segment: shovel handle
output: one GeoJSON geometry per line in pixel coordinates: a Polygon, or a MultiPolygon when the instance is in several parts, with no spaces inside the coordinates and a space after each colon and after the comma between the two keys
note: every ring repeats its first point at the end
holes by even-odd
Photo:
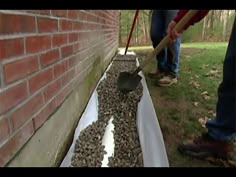
{"type": "Polygon", "coordinates": [[[127,42],[125,51],[124,55],[126,55],[129,45],[131,38],[134,28],[136,22],[139,12],[139,10],[136,10],[133,22],[130,32],[129,37],[127,42]]]}
{"type": "MultiPolygon", "coordinates": [[[[146,64],[150,62],[161,50],[169,44],[170,40],[169,36],[166,35],[162,40],[157,46],[154,50],[144,61],[137,69],[138,70],[134,72],[137,73],[142,70],[142,68],[146,66],[146,64]]],[[[189,10],[182,19],[178,22],[174,28],[178,32],[182,30],[183,28],[188,22],[198,11],[199,10],[189,10]]]]}

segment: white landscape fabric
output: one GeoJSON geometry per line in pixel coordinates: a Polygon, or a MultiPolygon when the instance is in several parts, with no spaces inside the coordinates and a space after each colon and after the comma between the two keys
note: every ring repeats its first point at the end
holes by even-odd
{"type": "MultiPolygon", "coordinates": [[[[143,88],[143,95],[138,105],[137,116],[137,125],[141,147],[143,154],[144,167],[169,167],[169,164],[164,143],[163,138],[161,131],[155,111],[147,86],[144,76],[141,71],[139,75],[143,77],[141,81],[143,88]]],[[[74,153],[74,149],[76,141],[79,136],[80,132],[90,124],[98,119],[98,97],[96,89],[95,89],[79,122],[77,127],[75,131],[73,142],[60,167],[67,167],[71,166],[71,159],[74,153]]],[[[115,146],[113,136],[114,125],[112,122],[113,117],[112,116],[106,128],[104,136],[102,140],[102,144],[104,145],[107,152],[104,156],[102,163],[102,167],[108,167],[108,158],[113,155],[115,146]]],[[[127,52],[126,56],[127,55],[135,55],[135,52],[127,52]]],[[[106,72],[105,72],[100,81],[106,77],[106,72]]],[[[124,51],[120,51],[120,54],[124,54],[124,51]]],[[[111,63],[106,71],[110,69],[111,63]]]]}

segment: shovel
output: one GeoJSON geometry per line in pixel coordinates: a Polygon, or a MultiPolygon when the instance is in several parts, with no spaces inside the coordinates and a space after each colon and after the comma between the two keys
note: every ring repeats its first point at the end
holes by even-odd
{"type": "Polygon", "coordinates": [[[136,10],[133,22],[131,30],[129,36],[126,46],[125,52],[124,55],[126,55],[129,45],[130,41],[134,28],[136,22],[139,12],[139,10],[136,10]]]}
{"type": "MultiPolygon", "coordinates": [[[[144,61],[134,72],[121,72],[118,77],[117,84],[118,88],[121,92],[126,93],[130,92],[136,89],[140,82],[142,78],[138,73],[157,55],[160,51],[170,43],[170,39],[169,36],[165,36],[163,39],[154,50],[144,61]]],[[[186,14],[176,25],[174,29],[176,29],[176,31],[181,31],[183,28],[188,22],[198,11],[199,10],[189,10],[186,14]]]]}

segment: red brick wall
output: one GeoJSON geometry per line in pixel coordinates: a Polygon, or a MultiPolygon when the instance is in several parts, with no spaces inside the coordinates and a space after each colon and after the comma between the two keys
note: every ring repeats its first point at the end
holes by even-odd
{"type": "Polygon", "coordinates": [[[0,166],[4,166],[43,124],[63,101],[69,93],[73,90],[73,86],[84,78],[83,71],[93,64],[94,60],[90,59],[100,53],[104,56],[113,49],[118,47],[118,19],[119,12],[116,10],[20,10],[0,10],[0,166]]]}

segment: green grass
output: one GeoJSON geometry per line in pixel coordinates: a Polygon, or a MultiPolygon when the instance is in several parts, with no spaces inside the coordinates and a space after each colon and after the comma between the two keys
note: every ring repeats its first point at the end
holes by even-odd
{"type": "MultiPolygon", "coordinates": [[[[215,110],[217,99],[217,90],[222,78],[222,74],[223,60],[225,55],[227,44],[225,43],[185,43],[181,45],[180,65],[179,78],[178,83],[170,87],[163,88],[155,86],[155,81],[148,78],[147,73],[156,69],[156,60],[154,59],[144,68],[144,72],[149,89],[162,131],[166,146],[168,146],[167,151],[168,156],[171,166],[213,166],[207,162],[192,159],[182,155],[177,152],[177,145],[184,139],[192,137],[194,135],[199,134],[204,130],[198,121],[199,118],[206,116],[210,118],[214,116],[209,111],[215,112],[215,110]],[[216,76],[209,77],[204,76],[212,70],[216,70],[219,72],[216,76]],[[201,93],[205,91],[209,92],[210,100],[205,100],[201,94],[201,93]],[[191,81],[199,84],[201,88],[195,88],[191,81]],[[198,106],[194,106],[192,102],[198,102],[198,106]]],[[[138,47],[135,51],[143,60],[152,50],[152,48],[142,47],[138,47]]]]}
{"type": "MultiPolygon", "coordinates": [[[[180,62],[180,75],[184,82],[188,82],[190,79],[190,77],[193,77],[195,81],[197,81],[200,85],[200,89],[194,89],[194,91],[190,90],[186,93],[197,94],[199,94],[199,92],[208,91],[209,95],[210,96],[214,98],[216,91],[218,85],[222,78],[222,70],[223,60],[225,55],[226,47],[224,46],[215,48],[211,48],[212,46],[213,45],[209,45],[209,49],[205,46],[207,50],[197,53],[191,56],[190,58],[186,59],[185,59],[183,54],[182,56],[183,60],[180,62]],[[215,69],[220,72],[214,77],[209,77],[203,76],[208,73],[212,70],[213,70],[215,69]],[[187,68],[191,71],[190,72],[186,72],[185,70],[181,68],[187,68]]],[[[191,94],[187,94],[188,98],[191,94]]]]}
{"type": "Polygon", "coordinates": [[[181,48],[199,48],[214,49],[223,48],[227,46],[227,43],[225,42],[203,42],[199,43],[201,42],[197,42],[195,43],[183,43],[181,44],[181,48]]]}

